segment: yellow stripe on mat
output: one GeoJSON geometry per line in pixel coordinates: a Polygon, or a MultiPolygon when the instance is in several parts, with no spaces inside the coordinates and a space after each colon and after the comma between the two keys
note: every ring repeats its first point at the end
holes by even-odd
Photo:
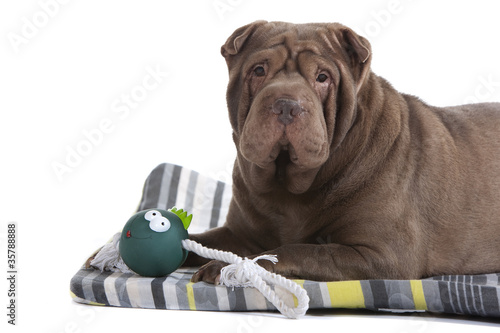
{"type": "Polygon", "coordinates": [[[410,280],[411,289],[416,310],[428,310],[425,298],[422,282],[421,280],[410,280]]]}
{"type": "Polygon", "coordinates": [[[194,296],[193,287],[192,287],[194,283],[193,282],[189,282],[186,286],[187,292],[188,301],[190,310],[196,310],[196,308],[194,296]]]}
{"type": "MultiPolygon", "coordinates": [[[[299,285],[300,285],[300,287],[304,288],[303,285],[305,280],[292,280],[299,285]]],[[[295,295],[293,295],[294,305],[296,308],[298,305],[298,300],[295,295]]]]}
{"type": "Polygon", "coordinates": [[[332,308],[365,308],[365,301],[360,281],[342,281],[340,282],[326,282],[330,298],[332,308]]]}

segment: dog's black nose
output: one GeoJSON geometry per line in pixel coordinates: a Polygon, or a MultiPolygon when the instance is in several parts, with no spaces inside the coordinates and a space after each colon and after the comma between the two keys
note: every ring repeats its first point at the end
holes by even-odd
{"type": "Polygon", "coordinates": [[[278,120],[282,123],[286,125],[290,124],[294,121],[294,117],[303,112],[302,108],[297,101],[292,100],[288,99],[279,99],[274,102],[272,109],[274,114],[278,114],[278,120]]]}

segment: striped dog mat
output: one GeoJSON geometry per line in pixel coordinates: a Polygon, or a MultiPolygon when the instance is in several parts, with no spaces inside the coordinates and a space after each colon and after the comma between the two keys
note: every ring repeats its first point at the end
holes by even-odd
{"type": "MultiPolygon", "coordinates": [[[[500,274],[494,274],[467,276],[443,276],[420,280],[375,280],[324,282],[296,280],[307,292],[310,298],[309,309],[331,308],[361,308],[379,311],[404,312],[423,311],[496,317],[500,317],[500,274]]],[[[254,288],[229,288],[211,285],[203,282],[191,283],[190,279],[196,268],[181,268],[168,276],[159,278],[151,278],[125,273],[102,272],[98,270],[81,268],[73,277],[70,284],[71,295],[76,302],[111,306],[185,310],[234,311],[275,310],[274,306],[270,303],[254,288]]],[[[154,208],[164,209],[176,206],[193,213],[194,219],[189,229],[190,233],[198,233],[223,224],[227,213],[231,194],[231,186],[182,167],[170,164],[161,164],[152,171],[146,181],[139,210],[154,208]]],[[[276,287],[276,292],[282,296],[289,305],[293,305],[296,300],[276,287]]]]}

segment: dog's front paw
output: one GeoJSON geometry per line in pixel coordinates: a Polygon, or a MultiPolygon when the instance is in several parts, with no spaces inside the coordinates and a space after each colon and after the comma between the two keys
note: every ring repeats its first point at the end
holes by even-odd
{"type": "Polygon", "coordinates": [[[197,272],[192,275],[191,282],[195,283],[201,281],[213,284],[218,285],[220,280],[220,272],[222,268],[229,264],[217,260],[213,260],[199,268],[197,272]]]}

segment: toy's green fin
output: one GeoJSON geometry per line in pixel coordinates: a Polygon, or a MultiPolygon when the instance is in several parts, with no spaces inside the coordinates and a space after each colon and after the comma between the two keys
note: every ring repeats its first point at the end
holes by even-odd
{"type": "Polygon", "coordinates": [[[169,211],[177,215],[181,220],[183,224],[185,229],[187,230],[191,223],[193,215],[191,213],[188,217],[187,212],[182,209],[179,209],[175,207],[172,207],[169,211]]]}

